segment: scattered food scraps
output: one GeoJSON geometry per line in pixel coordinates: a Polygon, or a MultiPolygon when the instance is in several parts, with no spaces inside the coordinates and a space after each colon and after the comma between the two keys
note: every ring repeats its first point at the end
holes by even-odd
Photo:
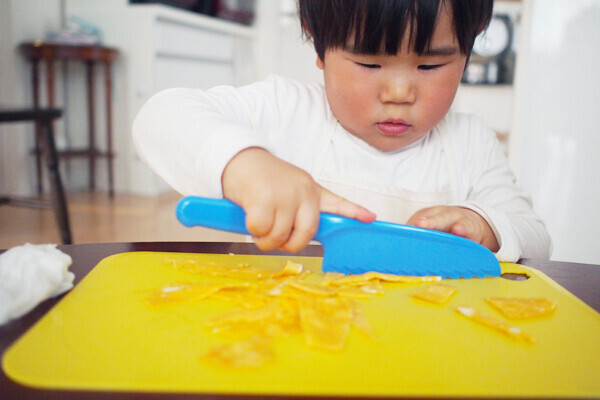
{"type": "Polygon", "coordinates": [[[438,304],[443,304],[447,302],[457,290],[456,288],[448,285],[442,284],[432,284],[427,286],[417,293],[413,294],[414,297],[430,302],[438,304]]]}
{"type": "Polygon", "coordinates": [[[487,297],[485,300],[496,309],[508,318],[513,319],[526,319],[535,318],[552,314],[556,308],[557,303],[551,300],[543,298],[528,298],[506,297],[487,297]]]}
{"type": "Polygon", "coordinates": [[[267,363],[273,361],[275,357],[272,342],[269,338],[258,336],[254,336],[247,340],[213,346],[203,357],[209,361],[219,365],[248,368],[253,368],[262,366],[267,363]]]}
{"type": "Polygon", "coordinates": [[[305,337],[305,341],[308,346],[328,350],[341,350],[344,346],[349,333],[353,316],[353,304],[349,301],[345,299],[335,298],[321,298],[305,296],[299,299],[299,306],[300,324],[305,337]]]}
{"type": "Polygon", "coordinates": [[[241,307],[207,318],[205,325],[210,333],[232,340],[232,343],[216,345],[203,356],[214,363],[236,367],[256,367],[274,359],[272,342],[275,338],[301,333],[307,346],[321,350],[340,351],[345,347],[347,338],[353,327],[370,339],[375,338],[368,320],[355,300],[367,300],[384,292],[381,282],[416,284],[439,281],[441,276],[404,276],[371,272],[358,275],[345,275],[337,273],[315,274],[310,281],[306,279],[310,272],[305,270],[301,264],[288,261],[280,271],[273,271],[242,264],[230,266],[213,263],[177,260],[168,260],[167,264],[193,275],[208,275],[228,282],[204,283],[176,282],[152,292],[145,298],[145,302],[153,306],[166,303],[211,299],[235,303],[241,307]]]}
{"type": "Polygon", "coordinates": [[[229,265],[219,264],[212,262],[201,262],[193,260],[165,259],[165,263],[171,265],[177,270],[183,270],[192,274],[216,276],[219,277],[228,277],[236,279],[248,279],[255,280],[270,279],[279,277],[308,274],[308,271],[303,271],[301,265],[290,261],[286,264],[282,270],[278,271],[272,271],[265,269],[253,267],[245,263],[241,263],[235,266],[229,265]]]}
{"type": "Polygon", "coordinates": [[[500,332],[516,340],[523,340],[529,342],[535,342],[535,340],[528,334],[522,331],[521,328],[509,324],[479,311],[471,307],[465,306],[458,306],[456,311],[475,322],[500,332]]]}
{"type": "Polygon", "coordinates": [[[216,284],[192,283],[187,282],[183,283],[175,282],[149,294],[145,300],[148,304],[162,304],[180,301],[187,301],[191,299],[201,299],[206,298],[223,289],[246,288],[250,286],[250,283],[238,283],[216,284]]]}
{"type": "Polygon", "coordinates": [[[353,285],[363,285],[370,281],[380,281],[400,283],[421,283],[434,282],[442,280],[442,276],[417,276],[399,275],[389,274],[371,271],[362,274],[350,275],[346,275],[326,281],[328,286],[353,285]]]}

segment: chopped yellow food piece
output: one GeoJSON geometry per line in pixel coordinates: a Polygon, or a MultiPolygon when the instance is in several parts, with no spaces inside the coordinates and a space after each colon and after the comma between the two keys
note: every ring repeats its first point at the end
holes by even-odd
{"type": "Polygon", "coordinates": [[[219,365],[250,368],[255,367],[259,367],[268,362],[273,361],[275,357],[272,342],[269,338],[259,336],[255,336],[247,340],[219,345],[212,347],[204,356],[204,358],[219,365]]]}
{"type": "Polygon", "coordinates": [[[288,281],[289,286],[306,293],[312,294],[325,297],[333,296],[336,294],[336,290],[325,286],[310,284],[301,282],[293,281],[288,281]]]}
{"type": "Polygon", "coordinates": [[[359,330],[362,333],[366,335],[369,339],[374,340],[375,336],[372,330],[372,328],[368,320],[359,307],[356,306],[352,308],[352,326],[359,330]]]}
{"type": "Polygon", "coordinates": [[[194,274],[204,274],[214,276],[231,278],[243,280],[251,279],[256,280],[268,279],[280,275],[284,271],[270,271],[265,269],[248,266],[248,264],[242,263],[235,266],[218,264],[211,262],[202,262],[188,261],[186,262],[173,262],[176,269],[182,270],[194,274]]]}
{"type": "Polygon", "coordinates": [[[505,297],[489,297],[484,300],[510,319],[523,319],[534,318],[547,315],[553,313],[557,305],[556,302],[543,298],[527,298],[505,297]]]}
{"type": "Polygon", "coordinates": [[[431,302],[439,304],[443,304],[447,302],[457,289],[451,286],[443,284],[432,284],[427,286],[420,291],[414,294],[413,296],[420,299],[431,302]]]}
{"type": "Polygon", "coordinates": [[[234,325],[238,323],[250,323],[263,321],[271,317],[273,313],[273,307],[265,307],[257,309],[236,309],[232,311],[215,316],[207,320],[206,325],[210,327],[234,325]]]}
{"type": "Polygon", "coordinates": [[[245,300],[247,298],[247,294],[240,292],[222,291],[218,291],[208,296],[212,299],[214,299],[227,302],[232,303],[242,304],[245,300]]]}
{"type": "Polygon", "coordinates": [[[344,299],[332,298],[319,298],[305,297],[300,299],[299,303],[300,309],[300,321],[302,329],[304,333],[306,344],[311,347],[329,350],[341,350],[344,346],[350,330],[350,326],[353,314],[352,303],[344,299]]]}
{"type": "Polygon", "coordinates": [[[206,297],[208,298],[218,300],[230,303],[235,303],[247,309],[265,307],[271,300],[269,297],[260,286],[249,286],[247,290],[234,290],[222,289],[206,297]]]}
{"type": "Polygon", "coordinates": [[[283,269],[279,272],[274,274],[273,277],[282,277],[300,275],[303,271],[303,267],[301,264],[295,263],[289,260],[288,260],[285,265],[283,269]]]}
{"type": "Polygon", "coordinates": [[[329,284],[333,281],[346,276],[345,274],[336,272],[326,272],[321,282],[322,287],[323,286],[329,286],[329,284]]]}
{"type": "Polygon", "coordinates": [[[440,281],[442,278],[439,276],[413,276],[389,274],[371,271],[361,274],[349,275],[334,279],[328,282],[329,285],[361,285],[367,282],[375,280],[390,282],[405,283],[423,283],[440,281]]]}
{"type": "Polygon", "coordinates": [[[480,324],[498,331],[514,339],[531,342],[535,341],[530,335],[522,331],[521,328],[509,324],[486,314],[478,311],[471,307],[465,306],[456,307],[458,312],[468,318],[480,324]]]}
{"type": "Polygon", "coordinates": [[[299,329],[298,310],[296,303],[286,299],[277,299],[266,304],[262,308],[243,309],[245,308],[238,309],[222,314],[213,317],[206,321],[206,326],[210,329],[212,333],[227,333],[239,336],[246,336],[258,334],[270,336],[279,336],[299,329]]]}
{"type": "MultiPolygon", "coordinates": [[[[194,284],[190,283],[172,283],[158,290],[151,293],[145,298],[145,302],[149,304],[158,304],[171,302],[176,301],[186,300],[193,296],[193,292],[194,284]]],[[[212,291],[216,291],[217,289],[211,288],[212,291]]]]}
{"type": "Polygon", "coordinates": [[[222,289],[238,288],[242,287],[246,288],[251,285],[248,283],[235,283],[215,284],[193,283],[172,283],[156,291],[149,294],[146,298],[146,302],[149,304],[160,304],[193,299],[202,299],[210,296],[222,289]]]}
{"type": "Polygon", "coordinates": [[[383,289],[380,284],[376,283],[377,284],[366,284],[362,286],[356,287],[339,287],[337,291],[337,295],[341,297],[357,299],[370,299],[374,294],[383,294],[383,289]]]}

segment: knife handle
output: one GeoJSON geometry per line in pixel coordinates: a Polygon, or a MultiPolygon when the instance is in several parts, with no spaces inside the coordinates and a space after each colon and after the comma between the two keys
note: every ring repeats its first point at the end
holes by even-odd
{"type": "Polygon", "coordinates": [[[184,225],[190,227],[199,225],[210,228],[244,234],[251,234],[246,230],[245,217],[245,213],[243,209],[234,203],[226,199],[204,198],[205,197],[188,196],[180,200],[176,209],[176,214],[179,221],[184,225]]]}
{"type": "MultiPolygon", "coordinates": [[[[177,205],[176,214],[179,221],[184,225],[189,227],[196,226],[202,226],[215,229],[250,235],[246,228],[245,221],[245,212],[241,207],[227,199],[208,198],[193,196],[189,196],[181,199],[177,205]]],[[[326,237],[341,228],[362,223],[341,216],[325,213],[320,213],[320,218],[318,231],[313,239],[322,243],[326,237]]]]}

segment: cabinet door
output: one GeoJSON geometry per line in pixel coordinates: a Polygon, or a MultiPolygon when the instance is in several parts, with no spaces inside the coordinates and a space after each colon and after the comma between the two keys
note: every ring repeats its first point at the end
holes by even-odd
{"type": "Polygon", "coordinates": [[[206,89],[217,85],[234,83],[234,69],[232,63],[211,62],[199,59],[189,59],[170,57],[163,57],[161,56],[156,58],[156,65],[155,86],[158,91],[169,88],[176,87],[184,87],[206,89]]]}
{"type": "Polygon", "coordinates": [[[156,91],[174,87],[188,87],[205,89],[222,84],[234,84],[234,38],[230,35],[205,29],[201,27],[182,24],[159,18],[155,24],[156,51],[155,56],[155,87],[156,91]]]}

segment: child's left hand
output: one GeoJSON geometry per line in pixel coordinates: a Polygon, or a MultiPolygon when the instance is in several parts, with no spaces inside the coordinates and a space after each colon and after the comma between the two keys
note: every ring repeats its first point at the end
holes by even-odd
{"type": "Polygon", "coordinates": [[[495,252],[499,250],[499,244],[493,231],[487,222],[478,213],[466,208],[454,206],[436,206],[418,210],[407,222],[407,224],[423,228],[436,230],[449,233],[469,239],[482,245],[495,252]]]}

